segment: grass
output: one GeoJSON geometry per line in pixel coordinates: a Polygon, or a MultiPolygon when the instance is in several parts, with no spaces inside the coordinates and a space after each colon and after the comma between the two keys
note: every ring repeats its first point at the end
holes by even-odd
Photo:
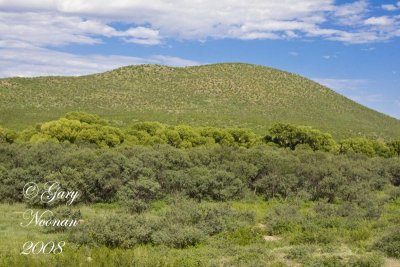
{"type": "Polygon", "coordinates": [[[311,126],[331,133],[338,138],[361,135],[376,137],[396,137],[400,132],[400,121],[364,107],[312,81],[296,75],[270,68],[246,64],[215,64],[195,67],[175,68],[156,65],[130,66],[99,74],[77,77],[58,77],[14,78],[0,79],[0,125],[15,129],[22,129],[27,126],[57,118],[70,111],[83,111],[100,115],[113,120],[115,124],[127,124],[135,120],[158,121],[171,124],[187,124],[197,126],[209,125],[223,127],[248,127],[262,135],[274,122],[287,122],[311,126]]]}
{"type": "MultiPolygon", "coordinates": [[[[164,246],[139,245],[131,249],[111,249],[104,247],[80,247],[68,241],[68,234],[50,234],[42,232],[37,226],[27,229],[20,227],[22,212],[27,208],[22,204],[0,204],[0,238],[0,266],[84,266],[143,266],[392,266],[389,264],[399,264],[398,260],[385,258],[382,254],[371,249],[370,244],[388,228],[394,227],[400,216],[399,211],[400,205],[399,200],[387,203],[380,219],[360,222],[358,226],[352,230],[316,228],[317,233],[322,230],[330,234],[335,233],[332,240],[326,243],[310,243],[300,239],[293,243],[293,239],[299,235],[298,230],[294,229],[274,239],[265,240],[264,218],[267,213],[280,205],[290,203],[286,201],[267,201],[257,198],[252,200],[231,202],[232,206],[238,210],[253,211],[257,215],[255,225],[250,225],[231,232],[224,232],[210,238],[195,246],[182,249],[176,249],[164,246]],[[19,255],[23,243],[29,240],[36,241],[54,240],[58,241],[65,240],[67,244],[62,254],[58,255],[19,255]]],[[[86,223],[99,217],[111,214],[117,215],[125,210],[116,204],[96,204],[79,207],[86,223]]],[[[315,202],[301,201],[298,206],[302,214],[312,213],[315,202]]],[[[153,204],[151,209],[156,210],[166,208],[162,200],[153,204]]]]}

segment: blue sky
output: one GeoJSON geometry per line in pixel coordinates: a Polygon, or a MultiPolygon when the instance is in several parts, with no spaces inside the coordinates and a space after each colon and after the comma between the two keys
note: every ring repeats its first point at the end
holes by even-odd
{"type": "Polygon", "coordinates": [[[76,0],[40,0],[34,1],[12,0],[0,0],[0,77],[55,75],[78,75],[99,72],[130,64],[154,63],[175,66],[183,66],[223,62],[243,62],[269,66],[299,74],[323,84],[360,103],[400,119],[400,1],[384,1],[282,0],[278,1],[256,0],[241,1],[233,0],[178,0],[174,1],[158,0],[98,0],[94,1],[76,0]]]}

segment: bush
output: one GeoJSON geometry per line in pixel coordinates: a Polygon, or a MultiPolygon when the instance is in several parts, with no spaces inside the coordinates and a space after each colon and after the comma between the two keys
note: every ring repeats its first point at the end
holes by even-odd
{"type": "Polygon", "coordinates": [[[280,204],[272,209],[267,215],[264,220],[265,224],[266,224],[268,233],[274,235],[278,235],[293,231],[298,226],[302,219],[302,217],[298,210],[300,208],[292,205],[284,204],[280,204]]]}
{"type": "Polygon", "coordinates": [[[388,256],[400,259],[400,229],[396,229],[383,236],[377,241],[375,242],[374,247],[374,248],[383,252],[388,256]]]}
{"type": "Polygon", "coordinates": [[[0,127],[0,143],[8,143],[10,144],[14,142],[17,138],[17,133],[11,130],[4,128],[0,127]]]}
{"type": "Polygon", "coordinates": [[[347,263],[346,266],[353,267],[378,267],[383,266],[384,262],[383,258],[379,255],[377,254],[365,254],[363,255],[350,257],[350,258],[347,263]]]}
{"type": "Polygon", "coordinates": [[[161,196],[160,185],[157,181],[148,177],[141,176],[136,180],[130,181],[120,189],[118,193],[120,201],[124,204],[128,206],[131,211],[136,212],[141,212],[145,210],[149,205],[153,201],[157,199],[161,196]]]}
{"type": "Polygon", "coordinates": [[[111,216],[93,221],[75,229],[70,236],[70,241],[80,244],[92,246],[97,245],[104,245],[108,247],[116,247],[129,248],[139,244],[144,244],[165,245],[170,247],[181,248],[194,245],[200,242],[206,238],[224,231],[234,230],[250,223],[254,222],[254,214],[236,212],[226,205],[205,205],[189,200],[182,198],[172,199],[172,201],[166,209],[155,212],[143,213],[139,215],[125,215],[111,216]]]}
{"type": "MultiPolygon", "coordinates": [[[[69,220],[69,221],[74,220],[78,222],[78,223],[82,220],[82,215],[79,209],[73,209],[69,207],[65,206],[62,206],[51,210],[53,214],[48,219],[69,220]]],[[[70,230],[72,230],[73,226],[69,227],[62,227],[53,226],[49,227],[45,227],[44,230],[46,233],[63,232],[70,230]]]]}
{"type": "Polygon", "coordinates": [[[314,246],[307,245],[303,244],[304,245],[295,246],[290,248],[287,254],[287,258],[295,260],[298,260],[303,261],[309,258],[313,253],[316,249],[314,246]]]}
{"type": "Polygon", "coordinates": [[[290,124],[278,123],[269,128],[269,134],[263,139],[266,141],[275,143],[282,147],[287,147],[293,150],[299,145],[308,145],[312,150],[335,151],[336,144],[331,135],[326,133],[323,133],[310,127],[304,126],[298,126],[290,124]]]}

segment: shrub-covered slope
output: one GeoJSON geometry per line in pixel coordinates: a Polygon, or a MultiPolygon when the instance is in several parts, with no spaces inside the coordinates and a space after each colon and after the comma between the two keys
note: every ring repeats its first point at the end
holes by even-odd
{"type": "Polygon", "coordinates": [[[263,133],[275,122],[284,122],[312,126],[331,133],[336,137],[363,135],[378,137],[392,137],[400,134],[400,121],[362,106],[312,81],[294,74],[260,66],[245,64],[215,64],[193,67],[177,68],[155,65],[130,66],[99,74],[77,77],[8,78],[0,80],[0,125],[12,128],[21,129],[33,124],[57,118],[69,111],[84,111],[98,114],[123,123],[139,120],[149,120],[175,124],[181,123],[199,126],[241,126],[250,128],[259,133],[263,133]]]}

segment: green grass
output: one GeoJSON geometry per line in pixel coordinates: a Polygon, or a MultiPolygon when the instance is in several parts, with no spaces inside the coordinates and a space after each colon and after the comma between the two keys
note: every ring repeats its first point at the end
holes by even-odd
{"type": "Polygon", "coordinates": [[[274,122],[287,122],[311,126],[333,134],[337,138],[360,135],[379,137],[394,137],[400,134],[400,121],[362,106],[312,81],[296,75],[270,68],[246,64],[217,64],[194,67],[176,68],[156,65],[131,66],[100,74],[77,77],[58,77],[14,78],[0,79],[0,125],[15,129],[22,129],[27,126],[57,118],[70,111],[83,111],[107,117],[117,124],[126,124],[136,120],[158,121],[171,124],[188,124],[196,126],[211,126],[248,127],[262,135],[274,122]]]}
{"type": "MultiPolygon", "coordinates": [[[[0,204],[0,266],[123,266],[382,266],[384,260],[389,261],[381,253],[371,249],[370,245],[378,237],[388,229],[395,227],[400,217],[399,210],[400,204],[398,200],[387,203],[380,219],[355,222],[356,227],[350,231],[342,228],[336,229],[316,225],[316,232],[324,231],[328,234],[336,233],[328,243],[315,243],[293,241],[299,234],[298,229],[293,229],[282,235],[276,241],[266,241],[263,236],[267,234],[262,224],[267,213],[280,205],[290,203],[286,201],[265,201],[259,198],[250,200],[230,202],[235,209],[255,212],[257,219],[254,225],[250,225],[230,232],[224,232],[209,238],[198,245],[182,249],[177,249],[163,246],[140,245],[130,249],[111,249],[104,247],[80,247],[68,241],[68,234],[50,234],[42,232],[36,227],[25,229],[19,226],[21,219],[21,213],[27,208],[22,204],[0,204]],[[23,243],[29,240],[36,241],[54,240],[58,241],[65,240],[67,244],[62,254],[58,255],[19,255],[23,243]],[[363,261],[369,263],[363,265],[363,261]]],[[[79,206],[86,224],[99,217],[111,214],[116,215],[125,212],[123,208],[114,204],[96,204],[88,206],[79,206]]],[[[302,214],[312,213],[315,202],[299,201],[298,206],[302,214]]],[[[153,204],[151,210],[157,210],[165,208],[164,201],[159,201],[153,204]]],[[[399,264],[399,260],[391,259],[390,263],[399,264]]]]}

